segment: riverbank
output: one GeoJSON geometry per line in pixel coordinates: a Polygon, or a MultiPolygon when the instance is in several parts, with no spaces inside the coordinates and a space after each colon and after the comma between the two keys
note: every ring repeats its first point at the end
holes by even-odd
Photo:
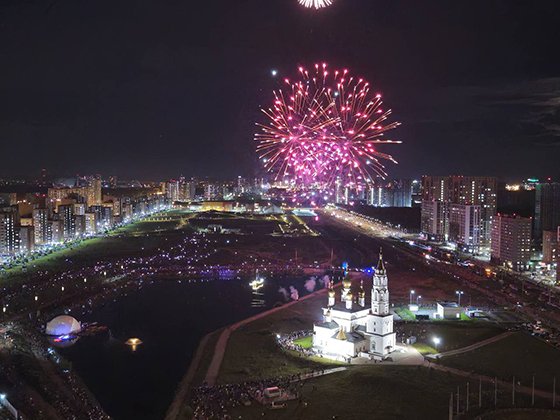
{"type": "MultiPolygon", "coordinates": [[[[210,386],[215,384],[223,368],[223,363],[233,334],[240,329],[249,324],[261,320],[266,319],[298,306],[321,305],[325,298],[327,289],[323,288],[303,297],[296,301],[289,302],[285,304],[260,313],[231,325],[221,330],[206,335],[201,341],[194,357],[176,393],[175,398],[166,415],[166,420],[180,420],[187,419],[192,410],[188,405],[191,389],[204,383],[210,386]],[[203,361],[203,354],[207,359],[203,361]]],[[[293,361],[298,361],[297,371],[304,367],[310,370],[314,368],[325,369],[325,364],[313,362],[303,363],[301,359],[296,356],[284,354],[284,356],[293,361]]],[[[283,369],[282,374],[287,374],[290,369],[283,369]]],[[[229,369],[229,359],[226,363],[226,369],[229,369]]],[[[237,338],[234,334],[233,340],[236,344],[237,338]]]]}

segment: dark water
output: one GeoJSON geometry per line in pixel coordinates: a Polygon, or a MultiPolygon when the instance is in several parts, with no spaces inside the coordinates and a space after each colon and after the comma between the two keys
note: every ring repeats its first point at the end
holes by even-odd
{"type": "Polygon", "coordinates": [[[256,296],[248,285],[249,280],[217,280],[192,282],[162,281],[145,285],[139,290],[82,313],[72,313],[81,321],[98,322],[109,327],[111,333],[100,337],[83,337],[72,347],[60,350],[61,354],[71,362],[74,368],[108,413],[116,419],[162,419],[173,398],[177,386],[184,374],[201,338],[207,333],[272,307],[277,303],[285,301],[278,289],[282,287],[296,286],[301,296],[308,293],[304,287],[305,278],[278,278],[266,280],[265,286],[260,291],[263,295],[256,296]],[[134,352],[124,342],[131,337],[139,337],[144,342],[134,352]]]}

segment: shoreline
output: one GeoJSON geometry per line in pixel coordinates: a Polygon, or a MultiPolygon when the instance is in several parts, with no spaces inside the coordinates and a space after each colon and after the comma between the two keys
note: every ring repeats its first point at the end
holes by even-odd
{"type": "MultiPolygon", "coordinates": [[[[213,356],[204,376],[207,383],[213,385],[217,379],[225,354],[231,333],[243,326],[292,306],[298,303],[327,292],[328,288],[322,288],[311,293],[295,301],[289,302],[281,306],[275,307],[225,327],[219,336],[213,349],[213,356]],[[221,351],[217,351],[218,346],[222,347],[221,351]]],[[[165,420],[180,420],[181,409],[187,405],[189,393],[192,388],[192,380],[197,372],[203,351],[207,345],[209,337],[221,330],[217,330],[209,333],[201,339],[194,358],[189,365],[187,372],[179,384],[175,397],[168,410],[166,415],[165,420]],[[198,357],[200,351],[200,358],[198,357]]],[[[339,287],[340,283],[334,286],[339,287]]]]}

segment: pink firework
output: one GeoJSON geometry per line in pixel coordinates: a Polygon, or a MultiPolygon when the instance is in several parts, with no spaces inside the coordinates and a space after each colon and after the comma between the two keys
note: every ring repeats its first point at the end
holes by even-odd
{"type": "Polygon", "coordinates": [[[301,186],[315,186],[321,188],[331,188],[334,184],[359,188],[371,182],[378,176],[383,178],[387,176],[382,160],[397,163],[391,155],[379,151],[377,146],[402,142],[385,138],[385,133],[397,127],[401,123],[388,121],[392,110],[384,110],[381,95],[372,93],[370,84],[363,79],[352,77],[348,70],[329,70],[326,64],[316,64],[311,72],[300,66],[297,81],[284,80],[285,88],[273,92],[275,100],[270,108],[262,110],[268,121],[256,124],[262,129],[255,136],[257,151],[267,171],[274,174],[276,181],[290,180],[301,186]]]}

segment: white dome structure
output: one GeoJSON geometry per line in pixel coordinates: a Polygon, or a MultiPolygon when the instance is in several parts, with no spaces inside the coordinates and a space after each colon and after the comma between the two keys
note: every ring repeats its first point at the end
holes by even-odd
{"type": "Polygon", "coordinates": [[[45,333],[51,336],[58,336],[74,334],[81,332],[81,325],[74,317],[66,315],[62,315],[54,318],[46,324],[46,328],[45,333]]]}

